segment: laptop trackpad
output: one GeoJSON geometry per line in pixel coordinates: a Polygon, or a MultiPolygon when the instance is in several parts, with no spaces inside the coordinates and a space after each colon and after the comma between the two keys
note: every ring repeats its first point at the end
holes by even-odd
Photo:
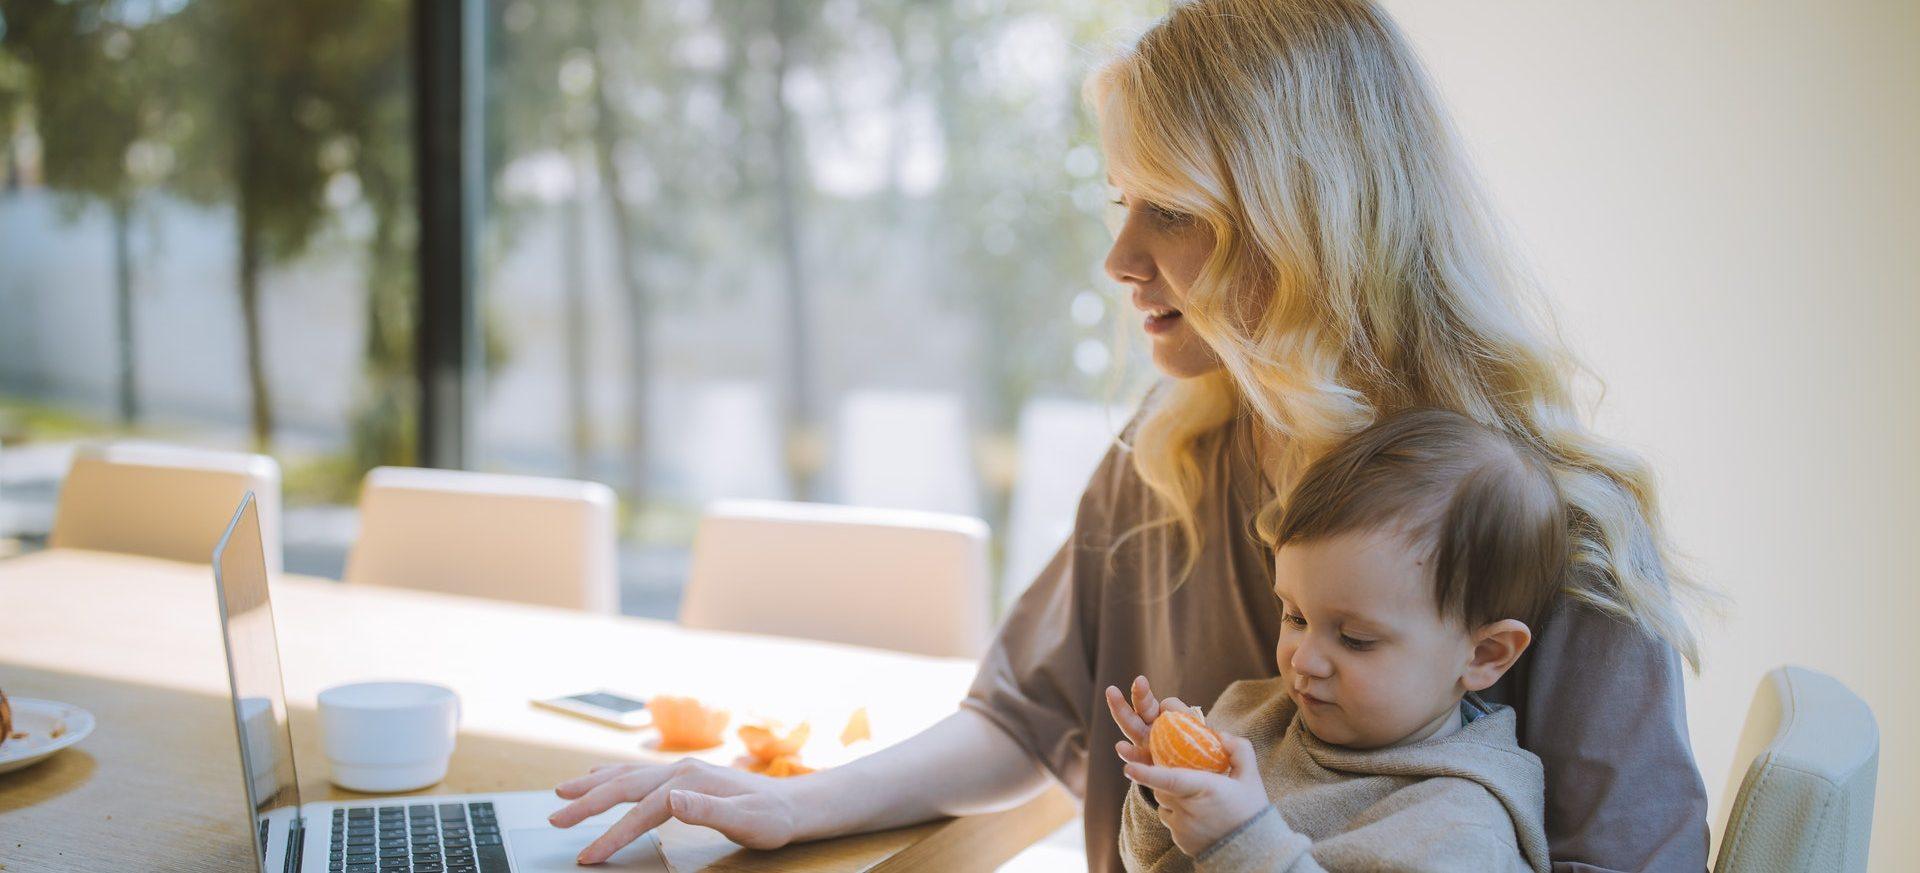
{"type": "Polygon", "coordinates": [[[606,863],[592,867],[579,867],[575,860],[580,852],[604,831],[598,829],[529,828],[510,831],[507,836],[515,873],[533,873],[537,871],[650,871],[654,873],[669,873],[654,834],[648,833],[613,855],[606,863]]]}

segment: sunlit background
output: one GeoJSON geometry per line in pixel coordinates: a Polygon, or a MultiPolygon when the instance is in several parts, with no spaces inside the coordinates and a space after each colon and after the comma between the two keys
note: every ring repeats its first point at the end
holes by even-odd
{"type": "MultiPolygon", "coordinates": [[[[1149,376],[1123,338],[1138,328],[1098,266],[1106,245],[1101,162],[1076,89],[1087,64],[1164,2],[946,0],[520,0],[484,3],[480,405],[471,434],[476,468],[599,479],[622,495],[622,606],[634,615],[673,616],[697,511],[718,496],[785,497],[967,512],[992,523],[1002,601],[1023,586],[1064,533],[1085,474],[1149,376]]],[[[1834,674],[1873,705],[1883,733],[1873,868],[1897,871],[1918,855],[1920,695],[1913,495],[1920,492],[1920,69],[1920,6],[1880,1],[1538,5],[1515,0],[1386,3],[1423,54],[1576,349],[1608,385],[1595,422],[1654,460],[1676,541],[1732,608],[1702,623],[1708,665],[1689,687],[1694,745],[1711,794],[1722,795],[1746,702],[1766,669],[1797,662],[1834,674]]],[[[408,3],[397,0],[0,0],[0,535],[32,550],[44,537],[71,446],[109,435],[268,451],[285,467],[288,570],[337,577],[356,526],[351,507],[365,469],[416,461],[416,215],[408,3]]]]}
{"type": "MultiPolygon", "coordinates": [[[[1079,490],[1145,373],[1120,374],[1114,290],[1098,269],[1106,245],[1104,173],[1078,83],[1101,47],[1154,6],[1144,2],[753,2],[508,2],[485,4],[481,402],[471,435],[476,469],[600,479],[622,495],[624,605],[630,613],[672,617],[698,508],[719,497],[795,498],[956,512],[987,518],[1009,580],[1030,578],[1065,533],[1079,490]]],[[[339,577],[355,528],[352,504],[368,468],[416,462],[416,240],[408,2],[263,4],[249,0],[7,0],[0,50],[0,312],[0,474],[9,528],[30,543],[44,535],[74,442],[119,435],[268,452],[284,467],[288,571],[339,577]]]]}

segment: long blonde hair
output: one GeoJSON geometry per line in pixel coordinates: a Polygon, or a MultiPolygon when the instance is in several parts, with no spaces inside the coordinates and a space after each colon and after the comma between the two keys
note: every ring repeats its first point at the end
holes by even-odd
{"type": "Polygon", "coordinates": [[[1178,527],[1190,571],[1201,544],[1196,508],[1208,484],[1203,457],[1211,435],[1245,415],[1282,445],[1279,457],[1263,458],[1280,496],[1259,514],[1258,531],[1270,539],[1292,485],[1310,462],[1384,413],[1412,406],[1446,407],[1508,433],[1546,457],[1568,506],[1574,557],[1562,589],[1571,597],[1642,627],[1672,644],[1697,669],[1699,648],[1676,595],[1705,593],[1681,569],[1661,524],[1651,470],[1637,455],[1599,438],[1583,425],[1568,387],[1577,369],[1513,257],[1454,131],[1412,49],[1385,13],[1366,0],[1187,0],[1089,77],[1085,94],[1100,116],[1110,173],[1121,188],[1158,206],[1192,215],[1211,229],[1215,245],[1182,304],[1183,316],[1222,361],[1220,372],[1173,382],[1149,396],[1132,436],[1132,464],[1167,508],[1160,523],[1178,527]],[[1257,306],[1245,306],[1247,288],[1268,289],[1257,306]]]}

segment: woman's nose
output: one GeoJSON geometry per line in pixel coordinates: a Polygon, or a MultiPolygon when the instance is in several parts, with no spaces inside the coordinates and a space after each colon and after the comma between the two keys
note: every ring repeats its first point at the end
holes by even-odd
{"type": "Polygon", "coordinates": [[[1115,281],[1124,284],[1143,284],[1151,280],[1154,274],[1152,258],[1144,248],[1138,244],[1136,236],[1131,230],[1133,223],[1130,218],[1116,236],[1103,265],[1106,274],[1115,281]]]}

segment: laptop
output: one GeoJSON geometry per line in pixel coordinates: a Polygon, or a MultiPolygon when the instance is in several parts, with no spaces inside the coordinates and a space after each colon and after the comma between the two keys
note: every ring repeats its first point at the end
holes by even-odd
{"type": "MultiPolygon", "coordinates": [[[[261,873],[538,873],[579,870],[574,857],[630,808],[626,803],[566,830],[551,827],[545,818],[564,803],[547,790],[470,795],[398,796],[347,801],[301,802],[256,503],[250,491],[243,499],[215,549],[212,562],[230,678],[231,694],[247,801],[249,832],[257,836],[261,873]]],[[[598,869],[668,872],[657,838],[649,832],[598,869]]]]}

